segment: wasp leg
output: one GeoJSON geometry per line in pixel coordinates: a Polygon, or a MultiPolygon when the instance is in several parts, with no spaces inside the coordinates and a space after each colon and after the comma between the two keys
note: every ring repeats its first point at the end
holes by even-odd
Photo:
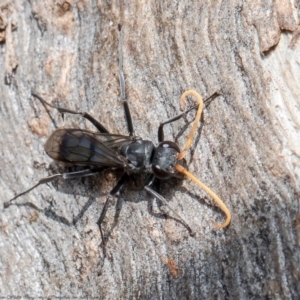
{"type": "Polygon", "coordinates": [[[172,211],[173,214],[178,218],[180,223],[181,223],[186,227],[189,232],[191,236],[195,236],[195,233],[191,228],[178,213],[176,213],[174,209],[171,208],[167,201],[163,196],[159,194],[155,191],[148,185],[143,188],[153,196],[159,200],[172,211]]]}
{"type": "MultiPolygon", "coordinates": [[[[189,112],[195,109],[199,108],[199,102],[198,104],[192,107],[186,111],[175,116],[176,117],[171,118],[164,122],[159,125],[158,132],[158,140],[159,142],[163,142],[164,140],[164,135],[163,126],[169,123],[171,123],[178,120],[184,116],[189,112]]],[[[211,100],[213,100],[211,99],[220,93],[216,92],[202,102],[205,103],[211,100]]],[[[184,93],[181,98],[187,93],[191,91],[188,91],[184,93]]],[[[195,90],[194,92],[196,93],[195,90]]],[[[199,95],[198,92],[197,94],[199,95]]]]}
{"type": "Polygon", "coordinates": [[[223,212],[224,212],[226,216],[226,220],[221,224],[217,224],[216,222],[212,221],[213,225],[217,228],[224,228],[228,226],[231,220],[231,214],[222,200],[209,188],[193,175],[185,169],[180,165],[175,165],[175,169],[180,172],[184,174],[191,179],[205,191],[213,198],[220,207],[223,212]]]}
{"type": "Polygon", "coordinates": [[[35,188],[41,184],[49,183],[50,182],[55,180],[59,178],[68,179],[82,177],[90,176],[102,171],[103,169],[104,168],[99,168],[97,169],[92,169],[94,170],[88,169],[79,171],[64,173],[60,173],[56,174],[40,179],[38,183],[29,189],[21,193],[16,195],[15,197],[4,203],[4,208],[6,208],[10,206],[12,201],[16,200],[18,198],[23,195],[28,193],[35,188]]]}
{"type": "Polygon", "coordinates": [[[172,118],[162,123],[160,123],[158,130],[158,142],[163,142],[164,140],[164,135],[163,126],[169,123],[171,123],[178,120],[184,116],[189,112],[194,109],[198,108],[198,104],[188,110],[184,112],[179,114],[172,118]]]}
{"type": "Polygon", "coordinates": [[[123,37],[120,23],[118,26],[119,34],[119,72],[120,90],[121,98],[123,105],[125,113],[125,117],[127,124],[128,131],[130,136],[134,136],[134,131],[133,126],[132,119],[128,103],[126,97],[125,81],[123,71],[123,37]]]}
{"type": "Polygon", "coordinates": [[[97,222],[97,224],[99,227],[100,232],[103,246],[105,246],[106,242],[104,238],[104,237],[101,225],[104,219],[108,209],[109,201],[112,198],[120,191],[123,186],[125,182],[128,177],[127,173],[125,173],[110,192],[107,198],[103,208],[100,216],[97,222]]]}
{"type": "Polygon", "coordinates": [[[79,112],[73,111],[69,109],[64,108],[55,106],[45,101],[36,91],[32,90],[31,93],[31,94],[42,102],[42,103],[47,105],[58,110],[61,114],[67,113],[80,115],[84,118],[91,122],[101,133],[109,133],[109,132],[103,125],[90,115],[88,113],[84,112],[79,112]]]}

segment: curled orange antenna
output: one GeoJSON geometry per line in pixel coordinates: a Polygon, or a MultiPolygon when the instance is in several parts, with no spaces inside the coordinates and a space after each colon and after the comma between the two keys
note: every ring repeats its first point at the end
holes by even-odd
{"type": "Polygon", "coordinates": [[[200,120],[203,109],[203,101],[201,96],[194,90],[187,90],[189,91],[184,92],[181,97],[181,104],[184,106],[186,106],[186,98],[188,95],[192,95],[196,97],[199,104],[199,105],[195,119],[185,147],[178,155],[177,158],[179,160],[183,159],[187,151],[190,147],[196,130],[198,124],[200,120]]]}
{"type": "Polygon", "coordinates": [[[226,221],[221,224],[217,224],[216,222],[212,221],[213,225],[217,228],[224,228],[228,226],[231,220],[231,216],[230,212],[227,208],[223,201],[209,188],[203,183],[193,175],[180,165],[175,165],[175,168],[177,171],[182,173],[188,177],[192,180],[210,195],[216,202],[220,207],[223,212],[224,212],[226,216],[226,221]]]}
{"type": "MultiPolygon", "coordinates": [[[[227,208],[223,201],[209,188],[192,174],[180,165],[175,165],[175,168],[177,171],[182,173],[191,179],[204,190],[214,199],[226,216],[226,220],[222,224],[218,224],[212,220],[213,225],[217,228],[224,228],[228,226],[231,220],[231,216],[230,212],[227,208]]],[[[200,120],[203,109],[203,101],[201,96],[194,90],[189,90],[184,92],[181,97],[181,101],[182,105],[186,106],[186,98],[188,95],[192,95],[196,97],[199,104],[196,116],[191,131],[189,135],[184,149],[178,154],[177,159],[179,160],[183,159],[187,151],[190,147],[196,130],[198,124],[200,120]]]]}

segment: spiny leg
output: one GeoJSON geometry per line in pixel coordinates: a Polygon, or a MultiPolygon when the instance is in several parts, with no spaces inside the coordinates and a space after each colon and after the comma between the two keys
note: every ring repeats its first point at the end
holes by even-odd
{"type": "Polygon", "coordinates": [[[184,116],[189,112],[192,110],[197,108],[198,106],[198,104],[188,110],[175,116],[176,117],[171,118],[166,121],[162,123],[160,123],[158,130],[158,142],[163,142],[164,140],[164,135],[163,126],[167,124],[171,123],[178,120],[184,116]]]}
{"type": "MultiPolygon", "coordinates": [[[[189,112],[193,110],[198,108],[199,106],[199,102],[198,104],[192,107],[186,111],[175,116],[160,124],[158,130],[158,141],[160,142],[164,141],[164,135],[163,126],[167,124],[171,123],[178,120],[184,116],[189,112]]],[[[204,103],[208,102],[210,100],[217,95],[218,95],[218,91],[211,95],[211,96],[204,100],[204,103]]]]}
{"type": "Polygon", "coordinates": [[[133,126],[132,119],[128,103],[126,97],[125,81],[123,71],[123,36],[120,23],[118,26],[119,34],[119,72],[120,90],[121,98],[123,105],[125,113],[125,117],[127,124],[128,131],[130,136],[134,136],[134,131],[133,126]]]}
{"type": "Polygon", "coordinates": [[[224,212],[226,216],[226,220],[221,224],[217,224],[216,222],[212,221],[213,225],[217,228],[224,228],[228,226],[231,220],[231,216],[230,212],[227,208],[223,201],[209,188],[193,175],[180,165],[175,165],[175,168],[177,171],[182,173],[191,179],[204,190],[213,198],[220,207],[223,212],[224,212]]]}
{"type": "Polygon", "coordinates": [[[109,201],[112,198],[120,191],[123,186],[125,182],[128,177],[127,173],[125,173],[110,192],[106,200],[100,216],[97,222],[97,224],[99,228],[101,236],[103,246],[103,250],[105,254],[105,244],[106,244],[103,233],[101,225],[104,220],[106,214],[108,209],[109,201]]]}
{"type": "Polygon", "coordinates": [[[67,113],[80,115],[84,118],[91,122],[101,133],[109,133],[109,132],[103,125],[90,115],[88,113],[84,112],[78,112],[68,109],[60,107],[55,106],[45,101],[36,91],[32,90],[31,93],[32,95],[38,99],[43,103],[49,106],[58,110],[58,112],[62,114],[67,113]]]}
{"type": "Polygon", "coordinates": [[[10,206],[12,201],[16,200],[18,198],[23,195],[28,193],[32,190],[36,188],[38,186],[42,184],[48,183],[55,180],[59,178],[67,179],[85,177],[93,175],[102,171],[104,169],[102,168],[98,168],[96,169],[89,169],[78,171],[73,172],[61,173],[56,174],[40,179],[37,184],[25,191],[16,195],[15,197],[4,203],[4,208],[6,208],[10,206]]]}
{"type": "Polygon", "coordinates": [[[149,184],[144,187],[144,189],[157,199],[161,201],[164,205],[168,207],[179,220],[187,229],[192,237],[193,236],[195,235],[195,233],[191,228],[178,213],[176,213],[174,209],[172,209],[165,198],[161,195],[155,191],[150,187],[153,182],[154,178],[153,176],[149,184]]]}

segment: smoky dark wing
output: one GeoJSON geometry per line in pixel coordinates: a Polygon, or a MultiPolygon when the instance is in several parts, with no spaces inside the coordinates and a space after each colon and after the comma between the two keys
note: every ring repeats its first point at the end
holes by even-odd
{"type": "Polygon", "coordinates": [[[110,148],[98,139],[96,138],[94,133],[88,131],[77,129],[56,129],[48,139],[45,145],[45,151],[52,159],[68,163],[71,163],[79,165],[89,165],[93,164],[98,166],[113,167],[124,167],[125,163],[123,158],[110,148]]]}
{"type": "Polygon", "coordinates": [[[136,138],[129,136],[119,135],[115,134],[103,133],[91,133],[90,131],[90,134],[93,134],[95,138],[109,148],[116,150],[123,146],[127,145],[133,142],[136,138]]]}

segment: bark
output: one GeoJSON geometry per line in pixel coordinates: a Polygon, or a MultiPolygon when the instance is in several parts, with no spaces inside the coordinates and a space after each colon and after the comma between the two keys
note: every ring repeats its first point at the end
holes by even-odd
{"type": "MultiPolygon", "coordinates": [[[[193,238],[180,222],[161,214],[159,206],[147,192],[129,183],[119,198],[110,203],[104,226],[107,242],[107,257],[103,257],[100,233],[96,223],[107,196],[119,176],[107,172],[91,178],[66,181],[59,180],[52,184],[41,186],[18,199],[15,204],[1,211],[0,224],[0,296],[6,298],[10,296],[110,299],[298,299],[300,294],[299,237],[298,211],[299,207],[300,143],[299,135],[300,117],[298,3],[293,1],[133,1],[1,1],[0,36],[1,41],[0,72],[1,97],[0,198],[3,203],[50,173],[51,159],[45,154],[43,146],[47,138],[56,127],[93,128],[79,116],[65,115],[64,120],[58,112],[44,106],[30,94],[32,88],[39,92],[48,102],[79,111],[86,111],[101,121],[111,132],[127,134],[119,88],[118,67],[118,24],[123,24],[124,66],[127,95],[137,135],[156,143],[159,123],[180,113],[180,96],[185,90],[194,89],[205,98],[219,90],[222,94],[205,107],[202,121],[187,157],[188,169],[219,195],[233,214],[231,224],[227,229],[215,229],[210,221],[222,222],[225,216],[208,195],[189,180],[171,180],[161,183],[160,192],[197,233],[193,238]]],[[[177,142],[183,148],[195,113],[190,113],[186,118],[166,126],[166,138],[177,142]]]]}

